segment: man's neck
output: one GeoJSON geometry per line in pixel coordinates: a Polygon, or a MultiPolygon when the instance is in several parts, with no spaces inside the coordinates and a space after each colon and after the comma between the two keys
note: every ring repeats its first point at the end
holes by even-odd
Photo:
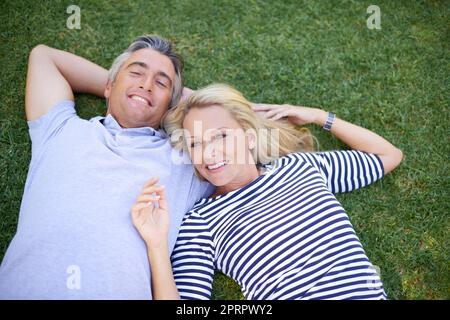
{"type": "Polygon", "coordinates": [[[148,127],[155,130],[159,130],[159,126],[153,126],[149,124],[144,125],[140,125],[136,126],[125,124],[127,123],[122,123],[112,114],[108,111],[107,110],[105,117],[109,115],[113,118],[122,129],[132,129],[143,128],[148,127]]]}

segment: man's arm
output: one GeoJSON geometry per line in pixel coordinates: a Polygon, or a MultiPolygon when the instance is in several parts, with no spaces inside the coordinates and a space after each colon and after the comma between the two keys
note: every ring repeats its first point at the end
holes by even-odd
{"type": "Polygon", "coordinates": [[[108,75],[107,70],[85,59],[70,53],[59,50],[43,45],[38,45],[30,52],[26,85],[25,108],[28,121],[34,120],[45,114],[55,104],[63,100],[74,100],[73,92],[88,93],[103,97],[108,75]]]}

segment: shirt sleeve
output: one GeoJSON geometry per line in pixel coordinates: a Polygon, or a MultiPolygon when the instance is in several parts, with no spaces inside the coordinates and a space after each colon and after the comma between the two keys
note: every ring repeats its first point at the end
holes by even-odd
{"type": "Polygon", "coordinates": [[[384,174],[384,170],[382,162],[378,155],[354,150],[346,151],[333,151],[327,152],[305,153],[296,154],[313,166],[321,173],[325,180],[328,188],[333,193],[340,193],[349,192],[366,186],[382,178],[384,174]]]}
{"type": "Polygon", "coordinates": [[[216,187],[206,181],[201,180],[194,174],[190,191],[190,195],[192,195],[191,200],[192,198],[192,203],[189,204],[189,209],[185,211],[188,211],[194,206],[197,201],[204,198],[208,198],[214,192],[215,188],[216,187]]]}
{"type": "Polygon", "coordinates": [[[32,144],[32,155],[36,155],[49,140],[54,137],[70,118],[78,116],[76,114],[74,101],[67,100],[59,102],[55,105],[46,113],[37,119],[27,122],[29,128],[29,132],[32,144]]]}
{"type": "Polygon", "coordinates": [[[174,250],[171,257],[171,261],[173,269],[174,277],[181,299],[188,300],[207,300],[211,298],[212,286],[214,275],[214,245],[209,228],[204,220],[195,211],[191,211],[186,215],[181,227],[174,250]]]}

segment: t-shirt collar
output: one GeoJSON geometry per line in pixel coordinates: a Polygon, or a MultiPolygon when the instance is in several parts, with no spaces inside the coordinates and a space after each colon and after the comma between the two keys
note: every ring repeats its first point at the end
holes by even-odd
{"type": "Polygon", "coordinates": [[[114,135],[120,132],[129,135],[143,135],[158,136],[165,139],[166,135],[163,130],[157,130],[151,127],[127,128],[122,128],[115,118],[111,114],[107,114],[106,117],[99,117],[98,119],[110,133],[114,135]]]}

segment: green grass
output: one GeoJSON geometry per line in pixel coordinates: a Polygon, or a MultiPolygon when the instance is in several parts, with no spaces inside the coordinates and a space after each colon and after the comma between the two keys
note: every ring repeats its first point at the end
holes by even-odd
{"type": "MultiPolygon", "coordinates": [[[[75,1],[81,7],[81,30],[66,29],[67,7],[73,1],[16,1],[0,2],[0,259],[14,235],[30,156],[30,142],[24,117],[24,92],[27,58],[32,46],[43,43],[79,54],[108,68],[115,56],[123,50],[135,36],[146,33],[157,33],[172,40],[180,53],[184,56],[186,85],[195,88],[214,82],[226,82],[234,85],[253,101],[298,104],[333,110],[339,116],[380,133],[404,151],[406,158],[399,168],[380,182],[361,190],[339,196],[350,217],[371,261],[380,268],[387,293],[391,299],[450,299],[449,240],[449,154],[450,31],[449,27],[450,7],[448,1],[375,1],[381,9],[381,30],[369,30],[366,26],[366,9],[373,1],[166,1],[133,1],[133,5],[117,1],[75,1]]],[[[219,274],[214,284],[214,299],[242,299],[235,282],[219,274]]],[[[102,99],[82,95],[78,99],[79,115],[87,118],[106,112],[102,99]]],[[[312,128],[320,141],[322,149],[341,148],[340,143],[318,128],[312,128]]]]}

